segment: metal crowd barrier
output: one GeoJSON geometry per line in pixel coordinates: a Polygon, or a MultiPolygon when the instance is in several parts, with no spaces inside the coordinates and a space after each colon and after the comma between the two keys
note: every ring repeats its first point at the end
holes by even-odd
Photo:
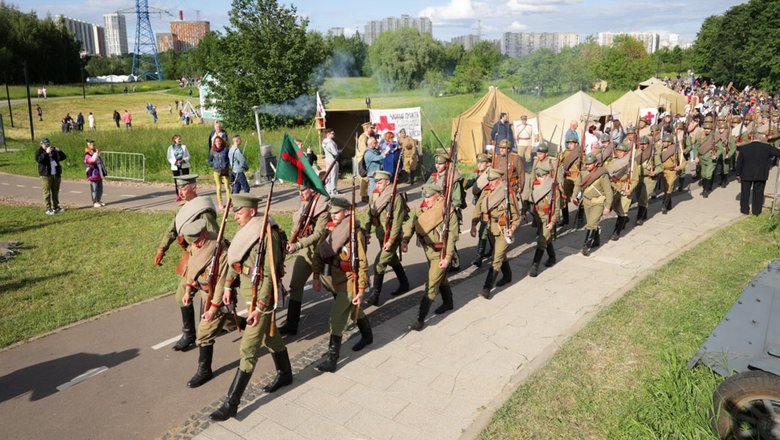
{"type": "Polygon", "coordinates": [[[100,155],[103,161],[107,171],[106,179],[115,179],[141,181],[145,181],[145,156],[140,153],[102,151],[100,155]]]}

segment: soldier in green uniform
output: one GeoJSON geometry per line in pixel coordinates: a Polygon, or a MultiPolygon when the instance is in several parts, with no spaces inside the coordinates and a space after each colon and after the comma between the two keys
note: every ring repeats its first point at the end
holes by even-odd
{"type": "MultiPolygon", "coordinates": [[[[451,204],[456,213],[459,224],[462,219],[462,209],[466,208],[465,192],[463,182],[463,178],[456,168],[454,171],[453,187],[451,190],[451,204]]],[[[426,183],[441,186],[443,192],[447,192],[447,172],[451,161],[447,155],[439,154],[434,157],[436,171],[431,175],[426,183]]],[[[460,262],[458,252],[456,247],[453,253],[449,266],[449,271],[456,271],[460,269],[460,262]]],[[[459,228],[453,231],[456,242],[459,237],[459,228]]]]}
{"type": "Polygon", "coordinates": [[[223,249],[217,264],[218,276],[215,283],[214,293],[209,301],[209,287],[210,267],[219,244],[217,240],[219,234],[208,231],[206,221],[199,219],[188,223],[183,227],[181,233],[190,244],[188,250],[190,255],[184,276],[186,292],[183,298],[184,305],[191,305],[195,294],[199,292],[203,306],[203,313],[198,325],[196,343],[199,348],[198,370],[186,385],[191,388],[196,388],[211,380],[213,376],[211,366],[213,355],[213,345],[217,335],[221,330],[227,316],[222,309],[222,296],[227,275],[227,246],[223,239],[223,249]]]}
{"type": "Polygon", "coordinates": [[[578,181],[575,190],[578,195],[577,199],[584,209],[587,222],[586,227],[586,236],[582,251],[582,255],[589,256],[593,248],[600,246],[600,229],[599,224],[602,217],[608,215],[613,201],[613,193],[608,174],[605,168],[598,166],[596,157],[591,154],[586,154],[584,161],[586,169],[578,181]]]}
{"type": "Polygon", "coordinates": [[[631,145],[628,140],[625,140],[615,148],[614,157],[605,163],[605,167],[608,172],[614,194],[613,197],[612,210],[618,215],[611,238],[614,241],[618,240],[622,231],[628,222],[628,213],[632,198],[633,192],[639,182],[640,174],[639,167],[635,159],[632,163],[630,153],[631,145]]]}
{"type": "MultiPolygon", "coordinates": [[[[504,178],[509,180],[509,187],[517,198],[522,194],[523,188],[525,182],[524,177],[524,160],[518,155],[509,151],[509,141],[505,139],[499,142],[499,153],[494,159],[495,164],[492,168],[500,170],[505,174],[507,169],[509,174],[504,178]],[[507,167],[507,160],[510,161],[507,167]]],[[[523,213],[527,210],[523,208],[523,213]]]]}
{"type": "Polygon", "coordinates": [[[269,216],[265,234],[263,234],[265,221],[258,213],[260,198],[247,194],[235,194],[233,198],[234,217],[240,228],[232,240],[227,252],[227,262],[230,268],[226,279],[222,301],[226,304],[232,304],[231,289],[236,280],[240,280],[240,290],[242,295],[248,302],[247,326],[242,335],[240,346],[240,362],[227,396],[220,408],[210,414],[210,419],[217,421],[223,421],[235,416],[242,395],[254,371],[260,350],[264,346],[270,351],[273,358],[277,375],[273,383],[263,388],[268,392],[272,392],[283,386],[292,383],[292,371],[287,350],[279,332],[275,331],[272,336],[274,301],[274,288],[272,280],[272,260],[275,264],[274,270],[279,277],[284,266],[284,252],[282,234],[272,217],[269,216]],[[258,242],[264,236],[265,251],[263,261],[258,262],[258,242]],[[253,275],[257,269],[258,283],[256,301],[252,305],[253,275]]]}
{"type": "Polygon", "coordinates": [[[612,144],[612,139],[610,134],[606,133],[601,135],[600,139],[600,143],[598,147],[593,149],[592,153],[597,157],[599,165],[602,165],[612,157],[614,152],[614,148],[612,144]]]}
{"type": "Polygon", "coordinates": [[[407,184],[414,184],[414,175],[418,173],[420,165],[419,162],[419,158],[417,142],[414,138],[407,136],[405,129],[401,128],[399,131],[398,142],[402,150],[403,168],[407,173],[407,184]]]}
{"type": "Polygon", "coordinates": [[[703,188],[702,197],[707,198],[712,190],[712,180],[715,169],[715,161],[717,157],[717,148],[715,134],[713,131],[713,124],[710,122],[705,122],[703,131],[698,134],[693,140],[693,147],[697,152],[696,160],[701,169],[702,186],[703,188]]]}
{"type": "Polygon", "coordinates": [[[636,191],[636,197],[638,205],[636,225],[642,225],[647,218],[649,198],[649,193],[655,188],[657,176],[662,170],[662,166],[654,149],[650,147],[650,139],[646,136],[642,136],[639,141],[639,149],[636,154],[636,160],[640,168],[640,176],[636,191]]]}
{"type": "Polygon", "coordinates": [[[557,159],[549,157],[549,145],[548,141],[542,141],[538,146],[536,159],[533,166],[533,172],[535,179],[531,181],[532,189],[530,193],[531,211],[537,219],[537,244],[531,267],[528,274],[531,277],[536,277],[539,272],[539,264],[546,250],[548,257],[545,263],[545,267],[552,267],[557,261],[553,245],[553,238],[556,219],[560,212],[561,205],[563,201],[561,192],[562,184],[562,175],[558,167],[559,163],[557,159]]]}
{"type": "MultiPolygon", "coordinates": [[[[472,173],[465,177],[464,182],[464,187],[467,191],[471,187],[473,196],[472,203],[475,207],[474,209],[478,211],[477,205],[484,188],[488,184],[487,175],[487,170],[491,162],[491,157],[483,153],[477,154],[477,169],[472,173]]],[[[478,235],[478,242],[476,256],[472,264],[474,267],[481,267],[483,260],[493,254],[487,252],[488,237],[489,233],[486,222],[480,217],[478,235]]]]}
{"type": "MultiPolygon", "coordinates": [[[[314,269],[313,291],[320,292],[322,286],[320,274],[330,275],[334,300],[330,313],[329,324],[330,341],[328,351],[323,361],[315,367],[321,372],[335,372],[340,353],[343,332],[351,318],[355,318],[356,306],[360,305],[363,300],[364,291],[368,283],[368,265],[365,250],[365,240],[364,231],[355,219],[355,229],[357,272],[353,274],[351,266],[351,242],[353,238],[350,234],[351,226],[351,202],[340,196],[331,197],[329,210],[332,220],[327,227],[329,233],[320,240],[314,258],[314,269]]],[[[362,337],[351,349],[358,352],[373,342],[372,330],[368,319],[361,309],[355,321],[362,337]]]]}
{"type": "Polygon", "coordinates": [[[413,211],[404,226],[403,241],[401,247],[403,252],[407,252],[409,242],[413,234],[417,236],[418,245],[422,246],[429,264],[426,286],[420,302],[417,319],[410,324],[409,329],[419,331],[423,329],[425,325],[424,321],[437,294],[441,292],[443,304],[435,310],[435,314],[442,314],[453,309],[453,297],[447,276],[447,269],[452,259],[455,249],[456,236],[459,223],[454,206],[454,199],[450,205],[447,227],[449,231],[444,243],[441,236],[445,219],[443,214],[446,202],[443,196],[444,189],[439,184],[425,184],[421,192],[423,199],[419,208],[413,211]]]}
{"type": "Polygon", "coordinates": [[[718,117],[717,132],[715,136],[716,149],[715,168],[713,174],[720,177],[720,184],[721,188],[726,188],[728,181],[728,175],[730,170],[731,158],[734,154],[736,149],[736,143],[733,137],[729,135],[730,128],[729,128],[726,117],[718,117]]]}
{"type": "Polygon", "coordinates": [[[293,268],[290,280],[287,316],[285,323],[278,329],[282,335],[297,335],[301,311],[304,286],[309,277],[312,273],[313,255],[315,251],[315,246],[326,233],[326,226],[329,220],[327,199],[318,193],[314,189],[301,187],[299,191],[302,203],[300,208],[293,216],[293,224],[298,225],[302,217],[308,215],[307,227],[299,231],[295,242],[287,243],[287,254],[293,254],[297,252],[293,260],[293,268]],[[313,204],[310,213],[304,212],[310,200],[313,204]]]}
{"type": "MultiPolygon", "coordinates": [[[[511,282],[512,276],[511,267],[505,258],[515,230],[520,223],[520,216],[514,191],[507,192],[508,184],[506,180],[502,178],[504,171],[490,168],[487,173],[489,182],[485,188],[479,202],[480,215],[487,221],[490,233],[489,237],[493,250],[493,259],[480,295],[486,299],[490,299],[491,291],[495,285],[500,287],[511,282]],[[500,269],[502,277],[496,284],[497,275],[500,269]]],[[[471,235],[475,238],[477,231],[476,222],[472,220],[471,235]]]]}
{"type": "Polygon", "coordinates": [[[177,241],[184,251],[176,268],[176,274],[180,276],[175,295],[175,299],[180,308],[182,320],[182,336],[172,348],[176,351],[182,351],[188,349],[195,343],[196,337],[194,308],[192,304],[186,305],[183,301],[185,290],[185,280],[183,276],[189,255],[186,251],[188,246],[187,242],[181,234],[181,229],[189,222],[200,219],[205,220],[210,231],[217,231],[219,227],[216,218],[216,208],[209,197],[198,197],[196,180],[199,175],[189,174],[176,177],[176,181],[179,186],[179,194],[182,200],[170,225],[164,232],[160,245],[154,258],[154,264],[159,267],[167,251],[173,242],[177,241]]]}
{"type": "Polygon", "coordinates": [[[402,237],[402,229],[408,215],[408,210],[403,196],[397,193],[394,201],[392,201],[393,191],[390,173],[381,170],[375,172],[374,177],[376,184],[373,197],[369,209],[369,230],[373,226],[380,248],[374,263],[375,273],[373,283],[366,301],[369,305],[379,306],[385,270],[388,265],[392,268],[399,282],[398,288],[390,294],[394,297],[409,291],[410,287],[408,279],[398,255],[398,250],[402,237]],[[390,233],[386,240],[387,217],[388,211],[391,211],[392,221],[390,233]]]}
{"type": "Polygon", "coordinates": [[[663,136],[662,149],[660,152],[660,161],[663,168],[662,175],[662,179],[664,195],[662,213],[665,214],[672,209],[672,194],[674,190],[675,182],[680,172],[685,169],[686,163],[683,149],[676,143],[673,134],[666,134],[663,136]]]}
{"type": "MultiPolygon", "coordinates": [[[[569,224],[569,216],[568,203],[572,200],[575,183],[579,178],[580,172],[580,160],[581,150],[577,138],[571,134],[567,134],[565,141],[566,143],[566,149],[561,156],[562,166],[562,170],[564,174],[563,189],[563,199],[561,205],[562,218],[558,225],[560,227],[569,224]]],[[[581,219],[581,215],[577,216],[581,219]]]]}

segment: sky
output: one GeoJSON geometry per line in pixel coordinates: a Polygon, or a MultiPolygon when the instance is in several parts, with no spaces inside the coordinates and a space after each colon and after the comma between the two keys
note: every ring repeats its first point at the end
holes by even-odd
{"type": "MultiPolygon", "coordinates": [[[[292,2],[281,0],[281,4],[295,6],[299,15],[308,19],[310,28],[325,33],[330,27],[343,27],[350,35],[357,27],[362,35],[365,22],[406,14],[414,17],[425,16],[432,19],[434,38],[447,41],[456,36],[480,33],[484,39],[499,39],[504,32],[576,32],[583,38],[601,32],[655,32],[680,34],[682,42],[693,42],[705,17],[723,14],[728,8],[744,2],[729,0],[671,0],[655,2],[639,2],[611,0],[396,0],[387,3],[358,0],[301,0],[292,2]]],[[[101,25],[103,14],[121,10],[134,10],[134,0],[71,0],[67,2],[58,2],[51,0],[5,0],[23,11],[34,11],[41,17],[60,14],[101,25]]],[[[228,12],[230,8],[230,0],[149,0],[149,6],[171,11],[172,17],[165,14],[150,15],[154,32],[169,32],[169,21],[178,19],[178,10],[184,10],[184,20],[210,20],[212,30],[220,30],[229,25],[228,12]]],[[[136,21],[133,13],[127,16],[128,40],[131,51],[135,38],[136,21]]]]}

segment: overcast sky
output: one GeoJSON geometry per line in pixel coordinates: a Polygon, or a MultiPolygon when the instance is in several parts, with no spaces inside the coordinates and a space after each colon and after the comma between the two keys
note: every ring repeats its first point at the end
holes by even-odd
{"type": "MultiPolygon", "coordinates": [[[[505,32],[575,32],[584,37],[606,31],[649,31],[680,34],[683,41],[690,42],[694,40],[703,20],[709,16],[722,14],[730,7],[744,2],[729,0],[679,0],[636,2],[613,0],[495,0],[491,1],[461,0],[395,0],[391,2],[367,2],[363,0],[303,0],[280,3],[295,6],[299,14],[310,19],[310,28],[324,32],[331,27],[343,27],[350,33],[357,28],[362,33],[366,21],[405,14],[416,17],[426,16],[432,19],[434,38],[447,41],[456,36],[477,33],[480,28],[483,38],[498,39],[505,32]]],[[[102,15],[119,10],[134,10],[134,0],[71,0],[63,3],[50,0],[5,0],[25,11],[33,10],[41,17],[59,14],[102,25],[102,15]]],[[[194,20],[198,14],[202,20],[210,21],[212,30],[220,30],[228,24],[229,0],[149,0],[150,6],[169,10],[173,16],[152,14],[152,26],[155,32],[169,32],[168,22],[178,18],[178,11],[183,9],[185,20],[194,20]]],[[[128,39],[132,51],[136,24],[135,15],[127,16],[128,39]]]]}

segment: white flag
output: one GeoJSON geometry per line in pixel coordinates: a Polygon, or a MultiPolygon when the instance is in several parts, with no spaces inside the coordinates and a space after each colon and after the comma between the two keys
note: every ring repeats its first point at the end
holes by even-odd
{"type": "Polygon", "coordinates": [[[323,104],[320,97],[319,92],[317,92],[316,95],[316,109],[319,116],[323,118],[326,116],[326,112],[323,104]]]}

